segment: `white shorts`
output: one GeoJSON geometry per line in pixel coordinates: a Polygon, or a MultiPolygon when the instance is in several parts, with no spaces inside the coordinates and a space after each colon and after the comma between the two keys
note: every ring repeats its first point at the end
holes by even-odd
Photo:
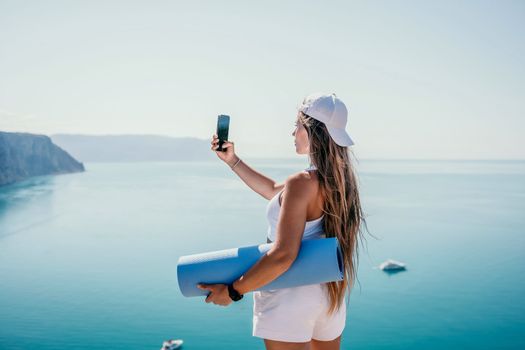
{"type": "Polygon", "coordinates": [[[339,310],[328,316],[329,301],[325,283],[297,287],[253,292],[253,336],[272,340],[290,342],[307,342],[313,339],[324,341],[333,340],[342,334],[346,320],[346,296],[339,310]]]}

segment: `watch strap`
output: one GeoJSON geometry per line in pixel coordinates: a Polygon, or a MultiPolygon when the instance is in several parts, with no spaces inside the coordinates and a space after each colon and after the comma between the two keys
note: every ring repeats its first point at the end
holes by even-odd
{"type": "Polygon", "coordinates": [[[234,289],[233,284],[233,283],[229,284],[228,285],[228,290],[230,298],[234,301],[238,301],[242,299],[243,297],[243,295],[238,292],[238,291],[234,289]]]}

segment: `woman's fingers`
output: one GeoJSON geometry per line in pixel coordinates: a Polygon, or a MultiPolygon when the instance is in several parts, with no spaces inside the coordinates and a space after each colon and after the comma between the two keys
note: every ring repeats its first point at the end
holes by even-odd
{"type": "MultiPolygon", "coordinates": [[[[214,150],[217,148],[218,148],[219,142],[220,141],[218,138],[214,138],[211,143],[212,146],[211,149],[214,150]]],[[[228,141],[223,141],[222,146],[222,148],[228,148],[228,147],[233,145],[235,143],[228,141]]]]}
{"type": "Polygon", "coordinates": [[[206,297],[205,301],[206,303],[210,303],[212,301],[211,298],[212,293],[210,292],[208,296],[206,297]]]}
{"type": "Polygon", "coordinates": [[[200,284],[197,284],[197,287],[202,290],[209,290],[210,292],[207,296],[205,300],[206,303],[210,303],[212,298],[213,288],[211,285],[207,285],[202,283],[198,283],[200,284]]]}

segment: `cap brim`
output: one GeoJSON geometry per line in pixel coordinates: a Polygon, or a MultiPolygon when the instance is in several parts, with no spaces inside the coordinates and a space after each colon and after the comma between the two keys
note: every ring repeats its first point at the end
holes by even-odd
{"type": "Polygon", "coordinates": [[[354,143],[346,131],[346,130],[338,128],[335,128],[327,126],[328,132],[329,130],[330,135],[337,145],[342,146],[342,147],[355,145],[354,144],[354,143]]]}

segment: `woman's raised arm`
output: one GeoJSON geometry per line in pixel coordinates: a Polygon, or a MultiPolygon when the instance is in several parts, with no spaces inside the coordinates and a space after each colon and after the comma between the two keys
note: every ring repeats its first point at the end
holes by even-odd
{"type": "Polygon", "coordinates": [[[212,144],[212,150],[214,150],[218,157],[230,166],[235,173],[253,190],[265,198],[269,200],[284,188],[284,183],[278,184],[272,179],[257,171],[249,166],[235,154],[234,147],[234,143],[226,140],[221,147],[227,150],[225,152],[215,151],[218,146],[218,139],[217,135],[213,135],[212,144]]]}

